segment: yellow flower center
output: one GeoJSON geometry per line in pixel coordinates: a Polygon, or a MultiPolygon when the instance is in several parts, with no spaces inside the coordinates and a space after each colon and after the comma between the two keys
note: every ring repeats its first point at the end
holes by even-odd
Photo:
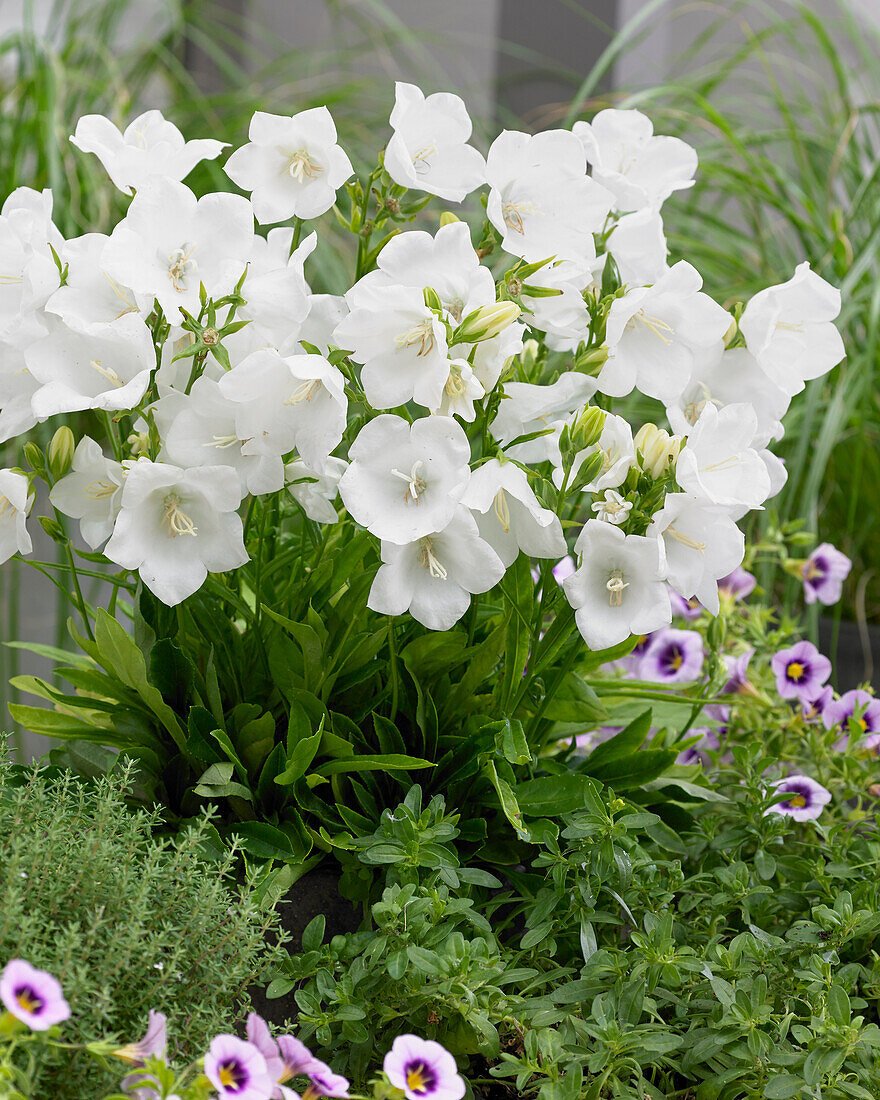
{"type": "Polygon", "coordinates": [[[406,1076],[407,1086],[411,1091],[418,1092],[424,1090],[427,1080],[424,1069],[420,1064],[408,1069],[406,1076]]]}
{"type": "Polygon", "coordinates": [[[801,795],[797,794],[788,800],[791,808],[802,808],[806,806],[806,799],[801,795]]]}
{"type": "Polygon", "coordinates": [[[676,670],[680,669],[683,663],[683,657],[680,652],[676,652],[672,659],[670,663],[672,669],[678,671],[676,670]]]}
{"type": "Polygon", "coordinates": [[[805,671],[804,666],[799,662],[795,661],[788,664],[787,671],[788,677],[795,682],[799,681],[803,676],[805,671]]]}
{"type": "Polygon", "coordinates": [[[26,1012],[32,1014],[36,1013],[42,1007],[43,1003],[41,999],[27,986],[16,991],[15,998],[20,1007],[26,1012]]]}

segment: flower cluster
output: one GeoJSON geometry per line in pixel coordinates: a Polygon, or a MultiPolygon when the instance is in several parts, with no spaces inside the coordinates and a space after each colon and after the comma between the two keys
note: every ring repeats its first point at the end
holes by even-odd
{"type": "MultiPolygon", "coordinates": [[[[98,157],[131,204],[112,232],[63,240],[51,221],[52,196],[22,188],[7,198],[0,216],[0,442],[56,416],[91,410],[100,439],[60,429],[45,460],[31,453],[33,470],[0,470],[0,559],[31,550],[25,521],[34,499],[33,479],[44,476],[57,514],[78,520],[83,541],[171,606],[197,592],[209,573],[233,572],[262,550],[249,523],[257,500],[314,524],[355,523],[375,536],[379,558],[367,605],[383,615],[410,614],[428,629],[447,630],[466,614],[474,596],[497,587],[520,553],[543,561],[543,582],[558,559],[576,557],[562,586],[586,645],[598,650],[670,626],[674,601],[696,600],[716,614],[719,582],[741,563],[745,544],[737,522],[780,490],[787,473],[769,449],[793,395],[841,360],[845,351],[834,323],[841,295],[803,262],[789,279],[730,312],[707,296],[694,266],[668,258],[660,207],[670,195],[693,184],[697,153],[678,139],[654,135],[650,120],[636,110],[606,110],[568,131],[502,132],[484,156],[470,144],[471,122],[460,98],[398,83],[388,144],[369,178],[357,179],[325,106],[288,116],[255,113],[246,145],[228,156],[224,172],[248,197],[223,191],[198,198],[181,180],[199,160],[221,155],[219,141],[189,141],[153,110],[119,133],[106,118],[81,118],[73,141],[98,157]],[[304,268],[318,241],[302,224],[331,210],[359,239],[355,277],[343,296],[312,293],[304,268]],[[433,196],[455,204],[482,189],[486,215],[476,247],[469,224],[447,210],[427,228],[403,229],[433,196]],[[663,406],[669,427],[633,426],[613,405],[636,389],[663,406]]],[[[681,631],[671,631],[641,659],[669,683],[695,678],[702,656],[681,631]]],[[[841,559],[825,546],[803,568],[810,598],[824,600],[840,590],[841,559]]]]}
{"type": "MultiPolygon", "coordinates": [[[[114,1057],[129,1065],[131,1070],[122,1082],[122,1090],[134,1100],[202,1100],[210,1092],[216,1100],[349,1100],[349,1081],[313,1055],[301,1040],[287,1034],[274,1037],[265,1021],[253,1011],[247,1018],[246,1040],[229,1033],[216,1036],[201,1060],[178,1075],[167,1062],[167,1019],[163,1013],[150,1010],[147,1031],[141,1040],[123,1046],[101,1041],[88,1044],[87,1051],[99,1057],[114,1057]],[[299,1093],[286,1083],[305,1080],[303,1091],[299,1093]]],[[[30,1030],[31,1038],[52,1044],[54,1040],[46,1033],[69,1018],[72,1013],[56,977],[16,958],[8,963],[0,975],[0,1001],[6,1011],[0,1018],[0,1045],[5,1041],[7,1059],[30,1030]]],[[[453,1056],[437,1042],[408,1034],[398,1036],[385,1058],[383,1068],[387,1084],[382,1092],[386,1099],[396,1096],[410,1100],[461,1100],[466,1089],[453,1056]]]]}

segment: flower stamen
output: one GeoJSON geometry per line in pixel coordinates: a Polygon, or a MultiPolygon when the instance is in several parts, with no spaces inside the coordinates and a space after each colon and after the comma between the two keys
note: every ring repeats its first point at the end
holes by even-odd
{"type": "Polygon", "coordinates": [[[90,366],[109,381],[117,388],[124,386],[124,382],[116,372],[110,368],[103,367],[100,361],[94,359],[90,361],[90,366]]]}
{"type": "Polygon", "coordinates": [[[95,481],[85,487],[84,491],[86,496],[94,500],[106,499],[112,496],[120,486],[110,481],[95,481]]]}
{"type": "Polygon", "coordinates": [[[307,380],[301,383],[284,403],[287,406],[294,406],[304,402],[310,402],[315,395],[320,389],[322,384],[320,380],[316,379],[312,380],[307,380]]]}
{"type": "Polygon", "coordinates": [[[511,524],[510,513],[506,498],[505,492],[503,488],[499,488],[494,499],[494,511],[502,527],[504,533],[509,533],[511,524]]]}
{"type": "Polygon", "coordinates": [[[514,232],[523,235],[525,230],[523,219],[523,215],[535,214],[537,210],[535,202],[520,202],[508,201],[502,205],[502,215],[504,223],[514,232]]]}
{"type": "Polygon", "coordinates": [[[324,172],[323,167],[314,160],[308,150],[300,149],[291,156],[286,169],[287,173],[299,183],[303,183],[305,179],[312,179],[324,172]]]}
{"type": "Polygon", "coordinates": [[[416,356],[421,357],[430,353],[435,345],[435,338],[433,326],[433,317],[423,320],[396,338],[396,344],[399,349],[407,348],[418,345],[416,356]]]}
{"type": "Polygon", "coordinates": [[[186,243],[169,255],[169,276],[174,290],[178,292],[185,292],[183,281],[190,270],[194,272],[197,266],[195,261],[191,258],[195,247],[194,245],[186,243]]]}
{"type": "Polygon", "coordinates": [[[669,525],[665,532],[671,535],[678,542],[690,549],[695,550],[701,554],[704,554],[707,548],[707,544],[699,541],[688,535],[684,534],[671,525],[669,525]]]}
{"type": "Polygon", "coordinates": [[[421,552],[419,560],[420,565],[429,571],[431,577],[435,579],[446,580],[448,575],[447,571],[435,556],[430,538],[424,536],[419,542],[421,552]]]}
{"type": "Polygon", "coordinates": [[[625,588],[629,587],[629,583],[624,581],[624,575],[621,570],[615,569],[611,573],[605,587],[609,594],[609,606],[614,607],[621,606],[623,602],[623,596],[625,588]]]}
{"type": "Polygon", "coordinates": [[[168,530],[169,537],[175,538],[180,535],[197,536],[197,529],[191,517],[182,510],[180,497],[175,493],[168,493],[163,502],[163,521],[168,530]]]}
{"type": "Polygon", "coordinates": [[[405,503],[409,502],[410,496],[417,504],[419,500],[419,494],[424,492],[427,487],[427,483],[424,479],[421,472],[424,468],[424,464],[422,460],[416,460],[413,465],[410,473],[408,474],[396,469],[392,469],[391,473],[407,483],[408,488],[404,498],[405,503]]]}

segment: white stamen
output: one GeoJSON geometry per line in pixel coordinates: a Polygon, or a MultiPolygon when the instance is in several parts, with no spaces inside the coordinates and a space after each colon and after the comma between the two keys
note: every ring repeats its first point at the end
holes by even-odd
{"type": "Polygon", "coordinates": [[[509,533],[511,524],[509,508],[506,498],[505,492],[503,488],[499,488],[494,499],[494,511],[505,533],[509,533]]]}
{"type": "Polygon", "coordinates": [[[421,357],[430,353],[435,345],[435,339],[433,325],[433,317],[423,320],[396,338],[397,348],[402,349],[418,345],[417,357],[421,357]]]}
{"type": "Polygon", "coordinates": [[[163,502],[163,521],[167,528],[169,536],[173,538],[182,535],[197,536],[197,529],[192,520],[180,507],[181,501],[178,495],[172,492],[167,495],[163,502]]]}
{"type": "Polygon", "coordinates": [[[435,142],[422,148],[412,155],[414,169],[417,175],[422,176],[426,174],[430,168],[430,157],[434,155],[437,151],[435,142]]]}
{"type": "Polygon", "coordinates": [[[310,402],[315,395],[321,388],[321,382],[317,379],[312,380],[307,380],[301,383],[284,403],[287,406],[294,406],[304,402],[310,402]]]}
{"type": "Polygon", "coordinates": [[[100,361],[94,359],[90,361],[90,366],[109,381],[117,388],[124,386],[124,382],[116,372],[110,368],[103,367],[100,361]]]}
{"type": "Polygon", "coordinates": [[[622,605],[624,589],[630,585],[624,579],[624,574],[618,568],[612,571],[606,584],[606,589],[609,594],[609,606],[614,607],[622,605]]]}
{"type": "Polygon", "coordinates": [[[213,447],[219,449],[225,449],[234,446],[243,442],[236,434],[226,435],[226,436],[214,434],[211,441],[206,442],[201,445],[204,447],[213,447]]]}
{"type": "Polygon", "coordinates": [[[725,471],[731,469],[739,463],[739,455],[734,455],[717,463],[700,468],[702,472],[719,471],[725,471]]]}
{"type": "Polygon", "coordinates": [[[404,497],[404,501],[408,503],[410,496],[417,504],[419,500],[419,494],[424,492],[427,487],[427,484],[423,477],[421,472],[424,468],[424,464],[422,460],[416,460],[413,465],[410,473],[408,474],[396,469],[391,470],[392,474],[407,483],[408,487],[407,491],[404,497]]]}
{"type": "Polygon", "coordinates": [[[672,342],[671,336],[674,335],[674,329],[669,323],[659,318],[647,315],[644,309],[640,309],[627,323],[626,327],[632,330],[635,326],[635,322],[639,321],[651,332],[665,344],[669,346],[672,342]]]}
{"type": "Polygon", "coordinates": [[[286,169],[289,175],[300,183],[303,183],[305,179],[313,179],[324,171],[323,167],[314,160],[308,150],[300,149],[291,156],[286,169]]]}
{"type": "Polygon", "coordinates": [[[431,576],[435,579],[447,580],[447,571],[433,553],[433,547],[430,538],[424,537],[418,541],[421,549],[420,558],[420,565],[428,570],[431,576]]]}
{"type": "Polygon", "coordinates": [[[195,245],[186,243],[168,256],[169,262],[168,273],[175,291],[182,292],[186,289],[183,282],[189,272],[195,272],[197,265],[192,255],[195,245]]]}
{"type": "Polygon", "coordinates": [[[106,499],[113,496],[119,487],[117,484],[107,481],[95,481],[85,487],[84,491],[87,496],[94,500],[106,499]]]}

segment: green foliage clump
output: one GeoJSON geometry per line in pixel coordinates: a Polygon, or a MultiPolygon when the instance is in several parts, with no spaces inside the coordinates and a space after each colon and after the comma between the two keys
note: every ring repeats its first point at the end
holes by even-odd
{"type": "MultiPolygon", "coordinates": [[[[206,819],[181,832],[174,842],[153,836],[159,817],[144,811],[130,812],[124,802],[131,774],[124,769],[92,782],[47,768],[20,768],[0,761],[0,962],[19,957],[57,976],[73,1013],[63,1032],[66,1042],[91,1042],[115,1033],[124,1044],[142,1037],[150,1008],[167,1013],[171,1040],[182,1058],[199,1056],[214,1033],[230,1030],[247,1010],[247,988],[263,976],[270,958],[265,937],[277,933],[277,917],[251,886],[237,887],[230,877],[235,853],[216,863],[204,858],[211,827],[206,819]]],[[[121,1062],[106,1072],[85,1056],[72,1062],[62,1055],[47,1056],[36,1078],[41,1095],[80,1100],[118,1083],[121,1062]]]]}

